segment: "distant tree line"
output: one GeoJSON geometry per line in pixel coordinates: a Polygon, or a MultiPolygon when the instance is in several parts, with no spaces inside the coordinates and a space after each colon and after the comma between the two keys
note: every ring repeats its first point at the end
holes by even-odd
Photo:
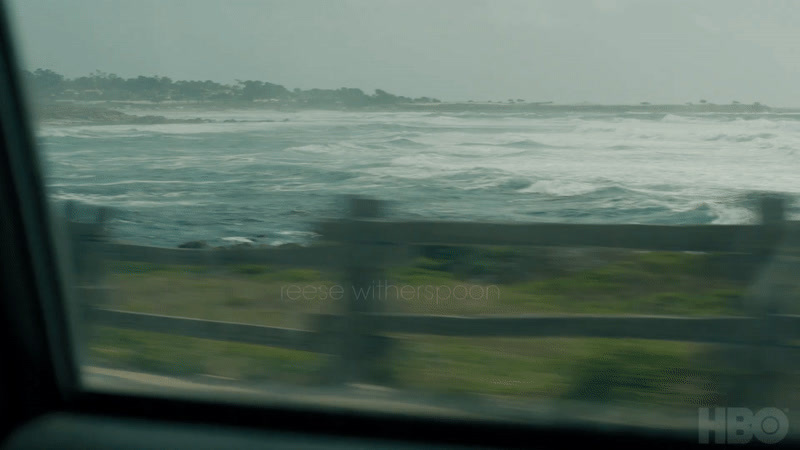
{"type": "Polygon", "coordinates": [[[353,107],[410,103],[440,103],[438,99],[426,97],[413,98],[394,95],[378,88],[373,94],[368,94],[357,88],[290,90],[281,85],[255,80],[237,80],[235,84],[224,84],[211,81],[173,81],[170,77],[156,76],[140,76],[126,79],[114,74],[97,71],[88,75],[70,79],[51,70],[39,68],[33,71],[24,71],[24,76],[38,99],[47,100],[71,100],[94,101],[100,100],[121,101],[212,101],[289,103],[311,106],[340,106],[353,107]]]}

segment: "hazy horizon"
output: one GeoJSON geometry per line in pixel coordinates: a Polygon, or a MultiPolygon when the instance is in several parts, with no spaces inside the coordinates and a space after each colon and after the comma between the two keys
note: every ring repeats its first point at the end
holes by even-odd
{"type": "Polygon", "coordinates": [[[509,98],[570,104],[588,103],[601,104],[681,104],[703,100],[718,104],[759,102],[776,107],[800,106],[800,90],[794,89],[800,65],[800,34],[794,25],[800,22],[800,3],[785,1],[746,2],[732,1],[682,2],[631,1],[535,2],[441,1],[431,4],[414,1],[372,3],[360,0],[283,2],[265,1],[214,2],[197,0],[123,2],[88,0],[68,2],[28,0],[10,2],[25,69],[47,68],[71,78],[99,70],[128,78],[139,75],[161,75],[177,80],[212,80],[225,83],[248,79],[267,81],[293,89],[354,87],[370,92],[377,88],[412,97],[428,96],[447,101],[505,101],[509,98]]]}

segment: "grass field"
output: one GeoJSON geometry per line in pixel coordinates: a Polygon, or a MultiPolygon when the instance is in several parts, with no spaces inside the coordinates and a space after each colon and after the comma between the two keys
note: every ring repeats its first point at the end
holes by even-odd
{"type": "MultiPolygon", "coordinates": [[[[401,298],[390,296],[381,302],[387,312],[452,315],[523,314],[645,314],[703,316],[738,313],[747,282],[718,269],[716,255],[660,252],[610,252],[592,260],[585,255],[556,263],[554,259],[507,248],[432,250],[409,265],[387,271],[385,280],[395,286],[471,287],[492,294],[479,298],[430,298],[417,292],[401,298]]],[[[511,399],[571,399],[629,402],[681,406],[704,406],[719,401],[718,368],[708,363],[716,348],[705,344],[636,340],[557,338],[473,338],[395,335],[389,356],[383,365],[390,386],[431,393],[491,395],[511,399]]],[[[286,286],[311,287],[318,293],[338,284],[338,274],[305,269],[262,266],[236,266],[214,269],[113,262],[108,265],[108,283],[116,289],[106,306],[120,310],[307,329],[306,313],[341,311],[341,301],[313,295],[294,300],[287,298],[286,286]]],[[[251,381],[265,380],[303,385],[326,383],[332,357],[315,353],[93,326],[89,344],[90,364],[167,374],[204,375],[251,381]]]]}

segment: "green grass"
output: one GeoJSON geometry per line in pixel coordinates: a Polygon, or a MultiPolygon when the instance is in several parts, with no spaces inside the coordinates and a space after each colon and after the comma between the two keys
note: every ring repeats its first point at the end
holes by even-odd
{"type": "Polygon", "coordinates": [[[297,384],[307,384],[320,381],[316,378],[327,365],[328,357],[319,354],[246,344],[210,340],[104,327],[94,327],[90,349],[90,357],[95,364],[131,370],[142,370],[154,373],[186,376],[202,374],[246,380],[267,380],[297,384]]]}
{"type": "MultiPolygon", "coordinates": [[[[479,299],[431,299],[416,294],[406,298],[389,297],[382,303],[386,311],[425,314],[464,315],[501,314],[653,314],[699,316],[734,314],[739,312],[743,283],[708,270],[714,259],[708,255],[660,252],[616,254],[580,269],[556,265],[543,256],[505,248],[456,251],[447,248],[419,258],[409,265],[388,270],[385,279],[396,286],[473,287],[497,289],[497,295],[479,299]],[[495,276],[505,271],[511,275],[495,276]]],[[[695,371],[702,347],[697,344],[636,340],[541,338],[469,338],[426,336],[395,336],[387,363],[393,385],[428,392],[493,395],[509,398],[551,398],[624,401],[695,406],[713,397],[713,371],[695,371]]],[[[118,263],[109,265],[108,282],[117,289],[106,306],[122,310],[305,329],[307,313],[341,311],[344,302],[330,299],[288,300],[283,294],[286,286],[332,286],[338,284],[337,274],[305,269],[252,265],[210,268],[118,263]]],[[[324,380],[331,366],[331,357],[305,352],[152,333],[96,327],[90,342],[91,362],[105,366],[186,375],[204,374],[247,380],[271,380],[306,385],[324,380]]]]}
{"type": "Polygon", "coordinates": [[[537,339],[515,338],[492,338],[408,337],[398,342],[396,370],[401,384],[432,393],[442,392],[462,394],[480,393],[513,398],[557,398],[574,400],[650,402],[665,405],[701,404],[711,393],[707,386],[691,378],[700,374],[711,380],[714,375],[692,367],[691,355],[702,347],[696,344],[643,341],[623,341],[606,339],[542,338],[537,339]]]}

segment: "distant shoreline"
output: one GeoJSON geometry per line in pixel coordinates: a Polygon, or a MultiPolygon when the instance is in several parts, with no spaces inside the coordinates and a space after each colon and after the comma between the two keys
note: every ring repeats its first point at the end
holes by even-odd
{"type": "Polygon", "coordinates": [[[179,101],[159,102],[137,101],[57,101],[31,104],[35,116],[40,123],[87,124],[164,124],[187,123],[211,123],[216,121],[202,118],[172,119],[157,115],[136,115],[121,111],[130,108],[139,108],[157,111],[162,110],[204,111],[215,110],[263,110],[289,112],[316,110],[352,112],[363,111],[390,112],[467,113],[567,113],[571,112],[620,114],[653,113],[677,114],[716,113],[741,114],[766,113],[800,113],[800,108],[774,108],[763,105],[730,104],[726,105],[707,104],[685,105],[614,105],[534,103],[473,103],[463,102],[422,104],[418,103],[355,107],[335,106],[311,106],[274,102],[259,102],[179,101]]]}

